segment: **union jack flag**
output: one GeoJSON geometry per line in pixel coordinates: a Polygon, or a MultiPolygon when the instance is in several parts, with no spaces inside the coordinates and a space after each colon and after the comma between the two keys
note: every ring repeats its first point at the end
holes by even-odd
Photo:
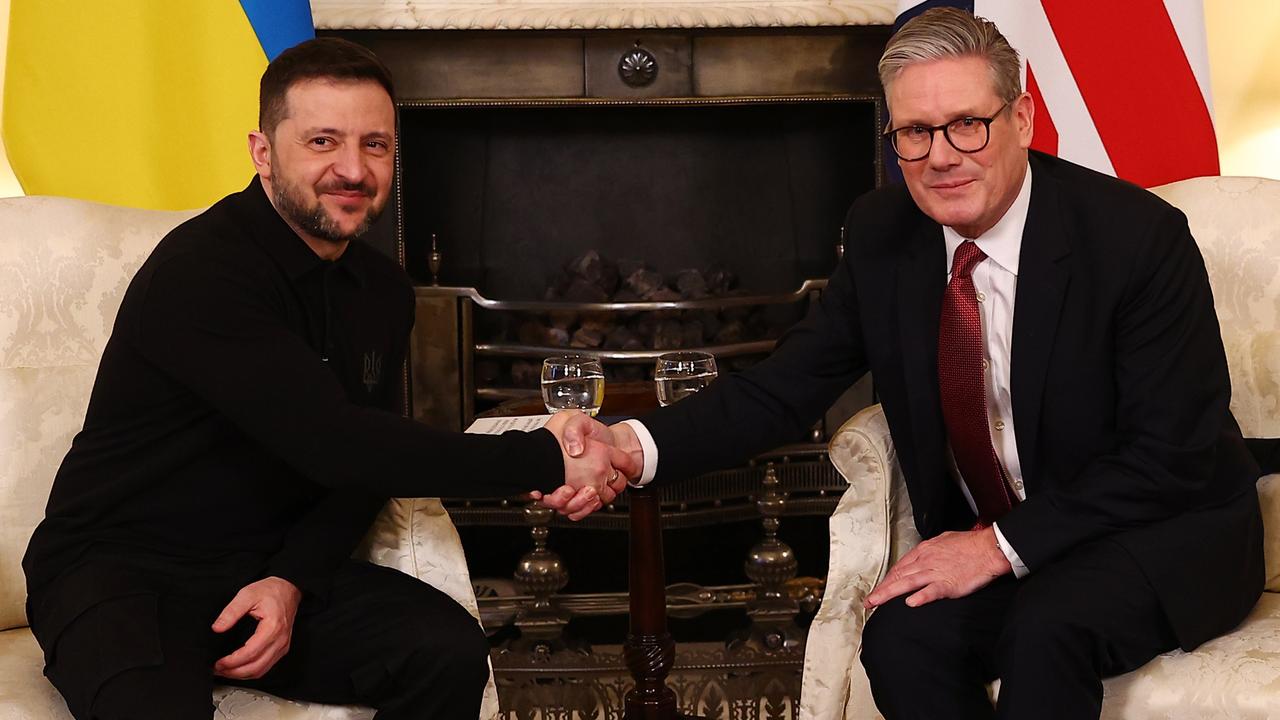
{"type": "Polygon", "coordinates": [[[1032,147],[1149,188],[1185,178],[1219,173],[1219,157],[1213,121],[1203,8],[1201,0],[1125,0],[1121,2],[1095,3],[1076,0],[899,0],[897,27],[930,7],[946,6],[962,8],[993,21],[1023,58],[1024,85],[1036,104],[1032,147]]]}

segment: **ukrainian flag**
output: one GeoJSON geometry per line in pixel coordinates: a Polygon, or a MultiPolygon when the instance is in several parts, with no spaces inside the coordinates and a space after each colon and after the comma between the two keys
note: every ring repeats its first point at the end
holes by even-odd
{"type": "Polygon", "coordinates": [[[257,127],[257,83],[270,58],[314,34],[309,3],[302,0],[11,0],[2,135],[15,175],[27,194],[68,196],[119,205],[159,209],[201,208],[241,188],[253,170],[247,152],[247,132],[257,127]]]}

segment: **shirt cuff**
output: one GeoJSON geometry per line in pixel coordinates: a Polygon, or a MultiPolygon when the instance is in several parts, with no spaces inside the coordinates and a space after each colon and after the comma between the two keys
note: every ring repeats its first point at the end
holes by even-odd
{"type": "Polygon", "coordinates": [[[1030,573],[1029,568],[1025,565],[1016,552],[1004,536],[999,528],[998,523],[993,523],[992,526],[1000,549],[1008,560],[1012,568],[1015,577],[1021,579],[1030,573]]]}
{"type": "Polygon", "coordinates": [[[640,478],[630,483],[634,487],[644,487],[655,477],[658,458],[658,450],[652,436],[645,426],[637,419],[629,419],[621,422],[630,426],[635,433],[642,448],[643,460],[643,470],[640,478]]]}

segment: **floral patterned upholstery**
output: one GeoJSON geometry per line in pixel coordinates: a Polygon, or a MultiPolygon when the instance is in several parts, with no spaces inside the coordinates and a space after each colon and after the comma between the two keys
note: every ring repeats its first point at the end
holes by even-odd
{"type": "Polygon", "coordinates": [[[1246,437],[1280,437],[1280,182],[1268,179],[1233,177],[1208,177],[1177,182],[1152,190],[1184,212],[1205,259],[1230,367],[1233,391],[1232,410],[1246,437]]]}
{"type": "MultiPolygon", "coordinates": [[[[61,198],[27,197],[0,200],[0,720],[70,720],[59,693],[43,677],[40,649],[25,624],[25,583],[20,564],[29,536],[41,518],[55,472],[81,424],[100,357],[128,282],[162,236],[196,212],[165,212],[127,209],[61,198]]],[[[389,502],[358,553],[374,562],[399,569],[441,589],[479,616],[457,530],[435,499],[402,499],[389,502]]],[[[372,717],[372,709],[291,702],[243,689],[219,687],[213,697],[218,720],[362,720],[372,717]]],[[[481,718],[494,718],[499,707],[492,679],[485,692],[481,718]]]]}
{"type": "MultiPolygon", "coordinates": [[[[830,521],[831,549],[826,594],[809,631],[800,708],[802,720],[879,719],[857,654],[866,617],[860,602],[894,562],[919,541],[901,473],[882,410],[875,405],[860,412],[837,431],[830,444],[830,458],[850,484],[830,521]]],[[[1187,180],[1157,188],[1153,191],[1184,211],[1207,263],[1233,384],[1232,410],[1247,437],[1280,437],[1280,182],[1255,178],[1211,177],[1187,180]]],[[[1104,682],[1103,720],[1199,720],[1205,718],[1280,718],[1280,474],[1260,478],[1258,486],[1265,524],[1266,591],[1250,616],[1232,633],[1208,642],[1190,653],[1175,651],[1159,656],[1140,670],[1104,682]]]]}

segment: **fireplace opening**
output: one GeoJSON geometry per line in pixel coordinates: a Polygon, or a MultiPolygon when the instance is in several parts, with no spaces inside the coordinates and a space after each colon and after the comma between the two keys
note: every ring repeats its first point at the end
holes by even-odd
{"type": "Polygon", "coordinates": [[[473,287],[488,297],[505,300],[543,300],[548,285],[567,262],[593,250],[605,258],[637,260],[668,276],[689,269],[728,268],[748,294],[793,291],[804,279],[826,277],[834,266],[843,216],[853,198],[877,185],[879,100],[873,97],[806,96],[625,101],[449,101],[405,103],[401,110],[401,203],[406,267],[418,283],[473,287]],[[433,275],[429,261],[433,235],[440,255],[439,271],[433,275]]]}
{"type": "Polygon", "coordinates": [[[654,356],[664,350],[699,348],[716,353],[724,371],[740,371],[767,354],[784,329],[802,318],[807,302],[839,259],[844,215],[853,198],[877,185],[882,175],[878,132],[883,110],[878,96],[825,95],[700,98],[447,100],[402,102],[399,201],[405,267],[419,285],[420,304],[436,290],[471,297],[457,369],[464,396],[456,401],[417,395],[414,406],[454,427],[506,400],[536,396],[541,359],[568,351],[585,351],[602,357],[609,382],[649,381],[654,356]]]}

